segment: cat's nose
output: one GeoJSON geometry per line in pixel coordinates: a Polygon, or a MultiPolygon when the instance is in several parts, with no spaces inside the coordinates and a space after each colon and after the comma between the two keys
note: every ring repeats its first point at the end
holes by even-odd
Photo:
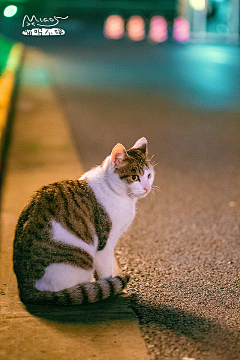
{"type": "Polygon", "coordinates": [[[150,189],[150,187],[144,187],[144,189],[147,193],[150,189]]]}

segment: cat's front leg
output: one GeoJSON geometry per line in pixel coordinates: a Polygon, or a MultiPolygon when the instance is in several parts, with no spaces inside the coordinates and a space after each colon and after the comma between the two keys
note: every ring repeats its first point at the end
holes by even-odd
{"type": "Polygon", "coordinates": [[[94,261],[94,268],[98,274],[98,278],[102,279],[105,278],[113,277],[113,265],[115,260],[114,253],[114,249],[110,246],[107,244],[105,248],[103,250],[97,251],[94,261]]]}
{"type": "Polygon", "coordinates": [[[114,254],[113,259],[113,276],[118,276],[119,274],[120,276],[121,270],[119,266],[119,264],[114,254]]]}

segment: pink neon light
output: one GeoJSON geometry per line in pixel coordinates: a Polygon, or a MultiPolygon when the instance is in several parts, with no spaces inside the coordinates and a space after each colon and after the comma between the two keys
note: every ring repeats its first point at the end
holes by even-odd
{"type": "Polygon", "coordinates": [[[155,42],[162,42],[166,40],[168,36],[167,23],[163,16],[154,16],[151,20],[150,25],[149,36],[148,34],[149,39],[155,42]]]}
{"type": "Polygon", "coordinates": [[[124,34],[124,21],[122,17],[118,15],[110,15],[106,20],[104,24],[104,35],[106,38],[113,39],[120,39],[124,34]]]}
{"type": "Polygon", "coordinates": [[[127,25],[128,35],[131,40],[138,41],[143,40],[145,37],[145,24],[143,18],[140,16],[131,16],[129,20],[127,25]]]}
{"type": "Polygon", "coordinates": [[[174,20],[173,31],[173,35],[174,39],[180,42],[183,42],[188,40],[190,31],[189,28],[189,23],[187,19],[181,18],[177,18],[174,20]]]}

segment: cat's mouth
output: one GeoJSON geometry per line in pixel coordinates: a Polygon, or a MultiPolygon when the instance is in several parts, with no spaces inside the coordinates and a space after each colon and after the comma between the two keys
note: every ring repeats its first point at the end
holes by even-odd
{"type": "Polygon", "coordinates": [[[143,198],[147,196],[150,192],[150,189],[146,190],[145,191],[142,195],[141,197],[143,198]]]}

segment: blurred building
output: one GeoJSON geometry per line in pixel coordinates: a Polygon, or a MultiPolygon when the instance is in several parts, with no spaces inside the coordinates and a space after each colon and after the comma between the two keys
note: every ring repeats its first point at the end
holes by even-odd
{"type": "Polygon", "coordinates": [[[191,38],[196,40],[215,40],[238,41],[239,37],[239,0],[179,0],[179,15],[185,18],[189,21],[190,26],[191,38]]]}
{"type": "Polygon", "coordinates": [[[69,12],[72,16],[77,17],[92,18],[99,19],[103,19],[110,15],[111,13],[115,14],[117,13],[126,19],[132,16],[140,15],[144,18],[148,18],[154,15],[158,14],[163,16],[170,20],[174,18],[176,14],[177,10],[178,0],[87,0],[51,0],[51,2],[48,2],[48,7],[51,7],[53,11],[63,11],[64,13],[69,12]]]}

